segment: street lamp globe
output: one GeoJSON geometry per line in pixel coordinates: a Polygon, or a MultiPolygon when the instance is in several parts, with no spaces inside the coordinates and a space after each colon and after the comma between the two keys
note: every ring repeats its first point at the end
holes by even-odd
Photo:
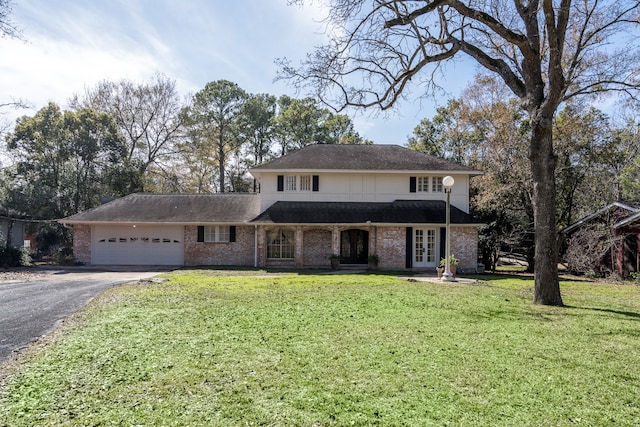
{"type": "Polygon", "coordinates": [[[443,185],[446,189],[449,189],[454,185],[455,181],[453,177],[451,176],[445,176],[442,181],[443,185]]]}

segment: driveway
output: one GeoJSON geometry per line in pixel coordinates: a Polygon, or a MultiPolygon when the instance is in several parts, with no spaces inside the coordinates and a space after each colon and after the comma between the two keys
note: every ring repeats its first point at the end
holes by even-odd
{"type": "Polygon", "coordinates": [[[0,363],[9,358],[13,352],[19,351],[41,336],[45,335],[57,327],[60,321],[84,307],[91,299],[115,285],[149,278],[171,269],[160,267],[143,268],[131,267],[116,267],[101,269],[73,267],[71,268],[26,270],[19,272],[0,273],[0,363]]]}

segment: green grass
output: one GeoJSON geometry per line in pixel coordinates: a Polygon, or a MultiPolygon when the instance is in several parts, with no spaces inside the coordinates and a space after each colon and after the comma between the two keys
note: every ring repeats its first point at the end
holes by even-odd
{"type": "Polygon", "coordinates": [[[640,425],[640,286],[581,282],[562,282],[565,309],[532,305],[532,281],[497,275],[478,285],[413,282],[382,275],[289,275],[278,277],[223,276],[203,270],[168,274],[165,283],[126,286],[112,290],[94,302],[40,351],[8,369],[0,395],[0,425],[140,425],[149,426],[246,425],[303,426],[322,425],[547,426],[640,425]]]}

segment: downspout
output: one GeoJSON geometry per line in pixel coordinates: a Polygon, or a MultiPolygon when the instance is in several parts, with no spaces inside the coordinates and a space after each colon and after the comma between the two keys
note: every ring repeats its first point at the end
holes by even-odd
{"type": "Polygon", "coordinates": [[[254,268],[258,268],[258,229],[257,224],[254,224],[254,268]]]}

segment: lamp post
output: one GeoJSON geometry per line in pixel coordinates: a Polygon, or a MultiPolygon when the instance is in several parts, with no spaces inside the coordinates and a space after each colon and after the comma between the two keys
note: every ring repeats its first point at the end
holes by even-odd
{"type": "Polygon", "coordinates": [[[445,176],[442,181],[446,195],[446,220],[445,263],[445,270],[442,275],[441,280],[444,281],[455,281],[450,268],[450,197],[452,188],[454,184],[454,178],[450,176],[445,176]]]}

